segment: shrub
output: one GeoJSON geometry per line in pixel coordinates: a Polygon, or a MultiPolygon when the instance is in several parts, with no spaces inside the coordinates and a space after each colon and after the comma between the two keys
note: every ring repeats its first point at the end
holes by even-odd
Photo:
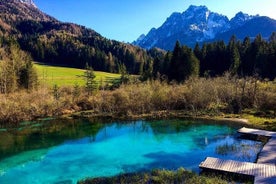
{"type": "Polygon", "coordinates": [[[52,89],[43,88],[29,92],[24,90],[6,95],[0,93],[0,122],[18,122],[24,120],[31,120],[40,117],[57,116],[65,114],[69,114],[78,111],[83,111],[88,110],[94,113],[110,113],[123,116],[128,116],[167,110],[179,110],[199,112],[217,113],[221,112],[232,113],[239,113],[245,108],[254,108],[259,111],[275,116],[276,110],[276,88],[274,82],[260,82],[253,78],[238,79],[234,78],[230,78],[226,76],[208,79],[204,78],[192,78],[181,84],[170,84],[156,80],[156,81],[139,82],[121,85],[119,88],[112,90],[102,90],[94,91],[90,96],[85,92],[84,88],[76,87],[61,87],[57,88],[58,98],[53,93],[52,89]]]}

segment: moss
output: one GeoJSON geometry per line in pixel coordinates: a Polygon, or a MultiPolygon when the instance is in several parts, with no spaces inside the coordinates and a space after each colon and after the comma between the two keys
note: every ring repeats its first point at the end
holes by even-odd
{"type": "Polygon", "coordinates": [[[276,131],[276,118],[263,117],[259,117],[254,115],[248,114],[243,114],[240,116],[248,120],[249,123],[250,121],[250,125],[252,125],[254,127],[268,130],[272,131],[276,131]]]}

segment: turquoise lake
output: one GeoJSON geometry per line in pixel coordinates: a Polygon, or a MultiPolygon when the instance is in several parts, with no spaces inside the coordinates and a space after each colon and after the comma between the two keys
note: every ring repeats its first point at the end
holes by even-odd
{"type": "Polygon", "coordinates": [[[8,131],[0,131],[0,183],[3,184],[17,183],[15,184],[54,183],[75,183],[79,180],[89,177],[96,177],[111,176],[126,173],[149,171],[155,168],[176,169],[183,167],[198,173],[200,172],[198,166],[207,156],[253,162],[255,161],[258,153],[262,147],[262,143],[238,138],[236,132],[241,126],[223,122],[179,120],[145,121],[123,122],[111,122],[107,123],[99,122],[92,122],[88,120],[73,120],[61,121],[55,120],[44,123],[25,125],[25,127],[18,130],[8,131]]]}

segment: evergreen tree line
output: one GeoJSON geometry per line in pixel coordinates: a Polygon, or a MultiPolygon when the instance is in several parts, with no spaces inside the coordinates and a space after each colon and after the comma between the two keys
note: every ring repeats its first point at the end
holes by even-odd
{"type": "Polygon", "coordinates": [[[85,68],[87,62],[94,70],[116,73],[120,72],[119,71],[120,64],[124,64],[126,67],[128,72],[134,74],[140,74],[144,66],[151,58],[144,49],[135,46],[104,38],[100,35],[92,30],[73,24],[54,22],[49,21],[47,22],[41,22],[30,20],[18,22],[16,27],[21,35],[18,39],[18,41],[22,49],[31,53],[35,61],[51,64],[62,65],[79,68],[85,68]]]}
{"type": "Polygon", "coordinates": [[[228,72],[233,76],[247,77],[245,76],[256,76],[272,80],[276,78],[276,32],[274,32],[268,40],[264,40],[261,35],[257,35],[255,39],[251,40],[248,36],[242,41],[237,40],[235,36],[232,36],[228,44],[225,44],[224,41],[218,41],[211,43],[206,43],[201,46],[198,43],[193,50],[185,46],[181,46],[179,42],[177,41],[173,51],[169,51],[165,54],[161,55],[151,51],[155,59],[153,63],[152,75],[146,75],[150,78],[154,77],[165,76],[170,80],[174,80],[178,82],[181,82],[192,76],[211,77],[220,76],[227,72],[228,72]]]}
{"type": "Polygon", "coordinates": [[[31,90],[37,87],[38,83],[37,77],[37,73],[33,67],[32,60],[31,56],[27,53],[21,50],[17,42],[13,39],[9,37],[0,37],[0,92],[5,94],[13,92],[19,89],[24,89],[31,90]]]}

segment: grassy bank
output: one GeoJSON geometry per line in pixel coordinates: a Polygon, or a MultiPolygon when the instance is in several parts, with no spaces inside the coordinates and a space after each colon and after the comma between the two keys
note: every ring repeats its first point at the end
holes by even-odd
{"type": "Polygon", "coordinates": [[[199,184],[214,184],[212,183],[221,184],[225,184],[229,183],[229,182],[218,177],[214,176],[200,176],[189,171],[185,170],[181,168],[176,171],[162,170],[156,170],[148,173],[132,174],[122,175],[114,177],[106,178],[101,178],[89,179],[83,180],[78,182],[78,184],[118,184],[116,183],[125,184],[161,184],[172,183],[199,184]]]}
{"type": "MultiPolygon", "coordinates": [[[[85,70],[81,69],[70,68],[66,67],[54,66],[45,65],[36,63],[34,65],[37,70],[38,74],[39,82],[42,85],[46,85],[52,87],[53,85],[66,86],[73,86],[77,84],[81,86],[85,86],[84,74],[85,70]]],[[[98,84],[99,85],[103,85],[112,83],[114,80],[118,80],[121,76],[118,74],[108,73],[106,72],[94,71],[96,77],[95,80],[98,84]]]]}

